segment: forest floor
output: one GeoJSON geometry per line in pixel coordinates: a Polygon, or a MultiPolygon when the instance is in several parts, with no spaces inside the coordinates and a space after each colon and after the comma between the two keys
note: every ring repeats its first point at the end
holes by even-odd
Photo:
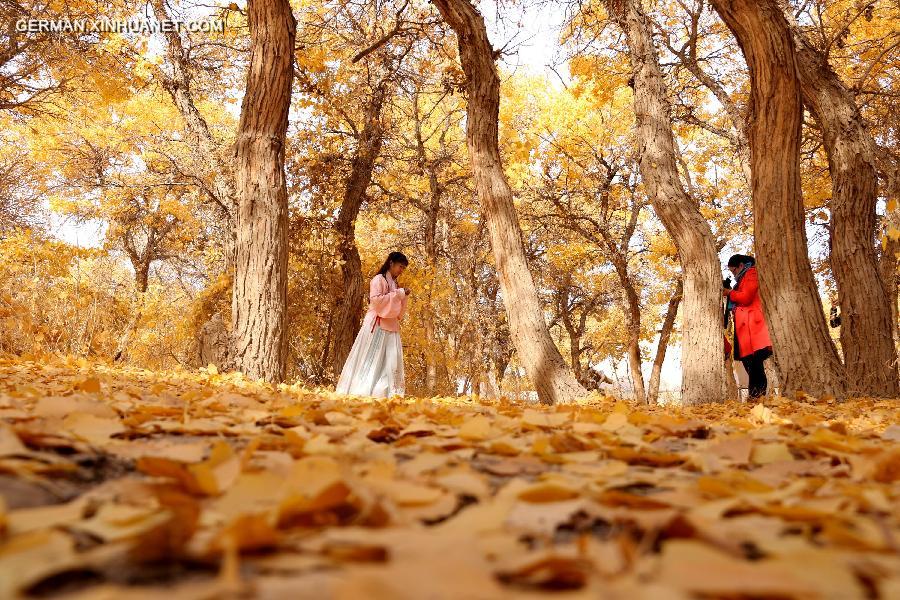
{"type": "Polygon", "coordinates": [[[553,408],[459,398],[364,401],[284,385],[271,387],[213,371],[156,373],[60,359],[43,364],[0,358],[0,598],[22,595],[101,599],[172,596],[179,598],[261,597],[381,599],[534,597],[642,599],[697,598],[900,598],[900,411],[896,402],[861,399],[840,403],[807,397],[685,408],[640,407],[602,397],[553,408]]]}

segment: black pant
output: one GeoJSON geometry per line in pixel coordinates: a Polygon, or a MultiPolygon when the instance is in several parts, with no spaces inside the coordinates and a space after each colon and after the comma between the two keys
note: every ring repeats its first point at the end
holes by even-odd
{"type": "Polygon", "coordinates": [[[757,398],[765,395],[767,390],[767,378],[765,373],[764,364],[765,359],[772,355],[771,351],[767,349],[763,349],[740,359],[749,377],[749,394],[750,398],[757,398]]]}

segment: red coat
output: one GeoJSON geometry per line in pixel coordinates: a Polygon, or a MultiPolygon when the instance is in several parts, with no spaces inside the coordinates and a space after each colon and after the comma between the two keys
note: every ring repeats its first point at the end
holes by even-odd
{"type": "Polygon", "coordinates": [[[772,344],[763,312],[758,289],[758,276],[756,267],[750,267],[744,275],[736,288],[730,292],[729,299],[735,304],[734,313],[735,333],[738,343],[739,358],[742,358],[762,349],[771,347],[772,344]]]}

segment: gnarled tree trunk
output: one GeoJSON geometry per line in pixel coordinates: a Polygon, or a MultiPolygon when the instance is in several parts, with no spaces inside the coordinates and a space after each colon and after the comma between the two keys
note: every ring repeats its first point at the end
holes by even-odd
{"type": "Polygon", "coordinates": [[[678,172],[670,108],[656,50],[653,44],[651,25],[638,0],[607,2],[610,15],[625,32],[634,75],[634,102],[641,173],[654,209],[676,245],[684,274],[682,365],[682,402],[688,404],[723,400],[722,337],[720,308],[721,298],[720,266],[710,226],[700,213],[698,205],[683,188],[678,172]]]}
{"type": "Polygon", "coordinates": [[[797,27],[793,26],[802,96],[821,129],[832,182],[830,241],[830,260],[836,283],[841,314],[840,341],[849,382],[848,393],[880,397],[896,397],[900,391],[897,367],[897,356],[893,340],[890,301],[880,273],[875,245],[876,208],[877,198],[876,145],[851,94],[831,68],[825,56],[805,39],[797,27]]]}
{"type": "Polygon", "coordinates": [[[802,390],[815,396],[843,396],[846,390],[844,370],[828,332],[808,256],[799,168],[802,107],[794,44],[788,24],[776,0],[712,0],[712,4],[734,34],[745,55],[751,80],[749,135],[751,150],[752,190],[755,240],[760,272],[760,292],[770,331],[782,372],[783,394],[802,390]]]}
{"type": "Polygon", "coordinates": [[[336,317],[332,360],[335,376],[339,375],[349,354],[362,318],[364,296],[367,290],[362,274],[361,262],[355,239],[355,223],[371,180],[375,162],[381,151],[383,136],[383,127],[381,121],[381,112],[386,92],[382,85],[374,90],[366,109],[363,126],[351,164],[351,172],[346,185],[343,199],[335,228],[339,236],[338,248],[341,260],[343,294],[336,317]]]}
{"type": "Polygon", "coordinates": [[[543,403],[567,402],[587,393],[577,381],[551,338],[524,253],[520,229],[509,185],[502,167],[498,143],[499,79],[494,61],[494,52],[487,35],[483,17],[469,0],[434,0],[445,21],[456,31],[462,67],[467,77],[468,106],[467,113],[467,141],[477,190],[489,227],[490,237],[510,326],[511,335],[520,360],[526,367],[537,389],[538,396],[543,403]]]}
{"type": "Polygon", "coordinates": [[[282,381],[286,374],[287,352],[287,325],[288,203],[284,168],[285,140],[291,96],[296,23],[288,0],[249,0],[247,8],[251,41],[251,49],[246,88],[235,147],[237,209],[236,220],[237,241],[232,301],[233,359],[236,367],[251,378],[282,381]]]}

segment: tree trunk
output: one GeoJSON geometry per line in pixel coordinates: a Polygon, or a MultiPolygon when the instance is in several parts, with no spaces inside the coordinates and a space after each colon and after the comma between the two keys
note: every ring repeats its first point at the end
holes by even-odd
{"type": "Polygon", "coordinates": [[[767,395],[772,396],[780,395],[781,391],[781,386],[778,372],[779,370],[777,366],[777,356],[773,356],[766,360],[764,364],[764,369],[768,380],[767,395]]]}
{"type": "Polygon", "coordinates": [[[658,399],[662,365],[663,365],[670,337],[673,330],[678,308],[681,302],[683,294],[683,283],[680,278],[676,283],[676,288],[672,295],[668,304],[660,332],[660,335],[649,381],[648,403],[653,404],[657,403],[658,399]]]}
{"type": "Polygon", "coordinates": [[[875,244],[877,190],[876,145],[851,94],[831,68],[825,56],[805,40],[797,27],[791,27],[798,50],[797,59],[803,100],[821,128],[832,182],[830,241],[830,260],[837,287],[841,318],[840,337],[845,366],[849,381],[848,393],[879,397],[896,397],[900,391],[891,323],[891,306],[879,270],[875,244]]]}
{"type": "Polygon", "coordinates": [[[822,307],[809,261],[799,167],[802,109],[794,43],[787,23],[775,0],[713,0],[713,5],[736,37],[747,61],[751,84],[749,135],[751,150],[752,189],[755,241],[758,259],[761,298],[782,373],[783,393],[790,394],[801,390],[816,396],[843,396],[846,390],[844,368],[829,337],[822,307]]]}
{"type": "Polygon", "coordinates": [[[881,276],[886,292],[891,310],[891,317],[892,335],[897,353],[900,352],[900,314],[898,314],[898,300],[900,300],[900,240],[887,235],[892,228],[900,230],[900,209],[896,209],[886,216],[885,231],[886,237],[881,255],[879,259],[879,265],[881,276]]]}
{"type": "Polygon", "coordinates": [[[900,353],[900,315],[898,309],[898,300],[900,300],[900,241],[896,240],[889,240],[886,245],[882,261],[885,285],[887,290],[892,312],[893,335],[895,346],[900,353]]]}
{"type": "Polygon", "coordinates": [[[126,246],[126,253],[129,257],[135,274],[135,290],[137,309],[130,319],[125,331],[120,339],[113,357],[114,361],[120,361],[125,358],[132,338],[138,329],[143,313],[146,296],[149,286],[149,271],[154,258],[152,245],[154,241],[154,235],[152,231],[142,252],[138,252],[136,248],[130,244],[126,246]]]}
{"type": "MultiPolygon", "coordinates": [[[[183,119],[188,135],[188,146],[191,151],[193,160],[204,171],[198,174],[202,178],[210,177],[212,184],[211,194],[225,223],[226,234],[223,243],[225,270],[233,268],[235,248],[235,197],[233,163],[223,154],[223,150],[212,136],[207,123],[197,108],[190,86],[190,78],[188,60],[182,45],[180,35],[177,31],[165,29],[163,33],[167,41],[165,49],[166,55],[172,69],[172,75],[162,74],[162,86],[169,94],[183,119]]],[[[150,0],[158,20],[170,20],[165,4],[165,0],[150,0]]]]}
{"type": "MultiPolygon", "coordinates": [[[[898,309],[898,300],[900,300],[900,239],[891,233],[900,230],[900,204],[889,205],[881,226],[881,232],[884,237],[882,250],[879,260],[879,267],[883,283],[885,287],[891,309],[891,319],[894,343],[896,350],[900,355],[900,315],[898,309]]],[[[900,199],[900,164],[888,158],[881,170],[884,183],[883,195],[889,198],[900,199]]]]}
{"type": "Polygon", "coordinates": [[[569,346],[570,362],[573,374],[577,380],[581,381],[582,377],[581,368],[581,334],[583,333],[576,328],[572,320],[571,310],[569,304],[572,281],[572,272],[566,274],[564,279],[561,283],[561,289],[557,298],[557,312],[569,339],[569,346]]]}
{"type": "Polygon", "coordinates": [[[375,162],[380,153],[383,139],[383,127],[381,121],[381,112],[385,96],[385,89],[379,85],[373,92],[364,115],[365,120],[351,164],[351,172],[346,185],[343,200],[335,227],[339,237],[338,247],[341,260],[343,295],[339,305],[335,326],[332,364],[335,376],[339,375],[349,354],[362,319],[364,297],[367,290],[363,279],[360,256],[355,241],[355,223],[371,180],[375,162]]]}
{"type": "Polygon", "coordinates": [[[249,0],[247,7],[251,44],[247,83],[235,147],[236,183],[238,206],[236,218],[237,241],[232,303],[233,358],[235,367],[252,379],[261,378],[274,382],[283,380],[286,374],[287,352],[287,325],[288,203],[284,168],[286,132],[290,105],[296,23],[288,0],[249,0]]]}
{"type": "Polygon", "coordinates": [[[634,75],[634,102],[641,173],[653,208],[677,246],[684,277],[682,368],[683,372],[681,396],[685,404],[719,401],[723,398],[722,376],[721,287],[720,268],[713,235],[708,223],[700,213],[698,204],[686,193],[679,178],[669,102],[652,37],[650,22],[640,7],[640,0],[609,2],[611,16],[625,32],[634,75]]]}
{"type": "Polygon", "coordinates": [[[536,387],[539,399],[544,403],[567,402],[586,394],[586,390],[577,382],[551,338],[526,260],[511,190],[503,170],[499,151],[498,132],[499,100],[499,79],[494,60],[494,52],[487,35],[483,17],[469,0],[434,0],[445,21],[456,31],[462,67],[467,77],[468,106],[467,113],[467,141],[477,190],[489,227],[491,241],[513,340],[521,362],[525,365],[536,387]]]}
{"type": "Polygon", "coordinates": [[[645,403],[647,399],[642,371],[642,361],[640,351],[641,319],[641,309],[639,296],[628,273],[626,252],[628,246],[623,250],[616,248],[609,238],[605,238],[615,270],[622,286],[623,298],[622,307],[627,333],[627,357],[632,380],[635,399],[638,403],[645,403]]]}
{"type": "Polygon", "coordinates": [[[201,327],[197,337],[197,355],[201,366],[212,364],[216,365],[221,371],[228,367],[228,350],[229,340],[228,332],[220,314],[216,313],[201,327]]]}
{"type": "Polygon", "coordinates": [[[426,276],[430,283],[422,307],[422,317],[424,324],[426,343],[425,363],[426,367],[426,392],[429,397],[434,395],[437,385],[438,356],[435,330],[436,312],[433,299],[434,284],[437,274],[438,254],[437,227],[442,189],[437,177],[436,166],[433,162],[428,160],[422,130],[422,122],[418,101],[419,95],[416,91],[413,96],[413,114],[415,122],[416,149],[420,169],[428,176],[429,190],[428,204],[424,206],[425,218],[425,232],[426,276]]]}
{"type": "Polygon", "coordinates": [[[566,332],[569,342],[570,365],[574,376],[587,390],[588,388],[584,385],[581,361],[582,348],[581,343],[585,327],[586,319],[582,319],[577,327],[573,321],[570,302],[573,276],[571,272],[564,274],[564,279],[559,285],[560,289],[556,298],[557,308],[556,312],[566,332]]]}

